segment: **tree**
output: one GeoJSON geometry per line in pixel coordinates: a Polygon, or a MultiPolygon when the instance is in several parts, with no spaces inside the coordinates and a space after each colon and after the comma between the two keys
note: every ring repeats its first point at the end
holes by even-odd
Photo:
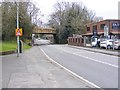
{"type": "Polygon", "coordinates": [[[16,14],[12,12],[14,12],[14,8],[13,3],[7,2],[2,2],[2,6],[1,4],[2,10],[2,31],[3,39],[8,39],[9,40],[11,36],[13,31],[14,29],[15,31],[15,24],[13,24],[15,21],[15,15],[13,14],[16,14]],[[12,29],[13,29],[13,30],[12,30],[12,29]]]}
{"type": "MultiPolygon", "coordinates": [[[[0,6],[2,9],[2,37],[3,35],[2,39],[5,40],[12,40],[10,39],[15,38],[16,21],[16,8],[17,6],[15,1],[13,2],[1,2],[1,6],[0,6]]],[[[32,2],[19,2],[19,25],[20,25],[19,27],[23,29],[23,34],[22,38],[26,38],[31,37],[32,31],[33,27],[34,29],[35,23],[35,18],[33,18],[38,16],[35,16],[39,14],[36,14],[40,11],[39,10],[32,2]],[[33,7],[30,6],[35,6],[33,7]],[[34,23],[33,21],[34,19],[34,23]]]]}
{"type": "Polygon", "coordinates": [[[89,10],[84,6],[82,2],[78,3],[71,2],[73,3],[67,2],[57,2],[57,4],[55,6],[55,12],[51,15],[51,19],[49,21],[49,25],[56,29],[57,31],[57,35],[56,35],[59,40],[59,43],[66,43],[67,41],[67,39],[68,37],[73,35],[74,34],[81,34],[85,33],[86,29],[86,24],[92,22],[94,22],[96,15],[95,17],[95,13],[90,10],[89,10]]]}

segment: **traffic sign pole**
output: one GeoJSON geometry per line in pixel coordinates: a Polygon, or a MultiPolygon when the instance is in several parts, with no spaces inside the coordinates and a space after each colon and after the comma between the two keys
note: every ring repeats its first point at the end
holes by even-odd
{"type": "MultiPolygon", "coordinates": [[[[17,29],[19,29],[19,2],[17,2],[17,29]]],[[[19,36],[17,36],[17,57],[19,57],[19,36]]]]}

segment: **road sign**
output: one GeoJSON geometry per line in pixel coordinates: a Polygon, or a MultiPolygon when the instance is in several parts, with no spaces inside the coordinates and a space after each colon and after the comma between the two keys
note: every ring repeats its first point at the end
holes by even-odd
{"type": "Polygon", "coordinates": [[[106,26],[104,26],[104,36],[108,36],[108,27],[106,26]]]}
{"type": "Polygon", "coordinates": [[[16,36],[22,36],[22,28],[20,29],[16,29],[16,36]]]}

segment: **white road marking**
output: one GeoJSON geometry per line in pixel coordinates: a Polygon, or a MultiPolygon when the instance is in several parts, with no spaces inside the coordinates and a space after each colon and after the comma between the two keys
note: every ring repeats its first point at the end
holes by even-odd
{"type": "MultiPolygon", "coordinates": [[[[59,47],[60,50],[68,53],[71,54],[85,58],[95,62],[101,63],[107,65],[111,66],[115,68],[120,68],[116,65],[105,62],[94,59],[83,55],[77,54],[82,52],[77,52],[73,53],[64,49],[59,47]]],[[[59,48],[53,47],[57,49],[59,48]]],[[[85,51],[88,52],[89,52],[89,51],[85,51]]],[[[92,52],[90,52],[90,53],[91,53],[92,52]]],[[[93,53],[94,53],[94,52],[93,51],[93,53]]]]}
{"type": "Polygon", "coordinates": [[[90,60],[93,61],[101,63],[107,65],[117,68],[120,68],[116,65],[115,65],[105,62],[94,59],[86,56],[75,53],[74,53],[67,51],[66,51],[62,49],[63,51],[71,54],[85,58],[90,60]]]}
{"type": "Polygon", "coordinates": [[[79,78],[87,83],[88,83],[96,88],[100,88],[100,87],[89,81],[85,79],[79,75],[78,75],[70,70],[63,66],[57,62],[55,61],[46,54],[43,49],[39,47],[46,57],[53,62],[64,69],[69,72],[73,75],[79,78]]]}

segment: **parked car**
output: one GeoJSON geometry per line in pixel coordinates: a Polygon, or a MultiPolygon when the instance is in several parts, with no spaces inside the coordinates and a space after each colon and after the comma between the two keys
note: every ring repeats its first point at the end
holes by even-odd
{"type": "Polygon", "coordinates": [[[92,36],[91,39],[91,46],[94,47],[100,47],[100,38],[99,40],[98,36],[92,36]]]}
{"type": "Polygon", "coordinates": [[[102,39],[100,42],[100,46],[101,48],[105,48],[109,49],[113,47],[113,40],[111,39],[102,39]]]}
{"type": "Polygon", "coordinates": [[[96,47],[97,45],[97,38],[93,38],[92,36],[91,43],[92,47],[96,47]]]}
{"type": "Polygon", "coordinates": [[[120,39],[115,39],[117,40],[114,40],[113,48],[115,49],[119,49],[120,51],[120,39]]]}
{"type": "Polygon", "coordinates": [[[97,42],[97,46],[100,47],[100,39],[98,39],[97,42]]]}

